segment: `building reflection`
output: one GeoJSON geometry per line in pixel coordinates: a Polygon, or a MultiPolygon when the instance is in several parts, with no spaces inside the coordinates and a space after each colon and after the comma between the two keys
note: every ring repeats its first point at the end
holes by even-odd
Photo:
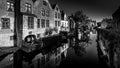
{"type": "MultiPolygon", "coordinates": [[[[76,43],[76,39],[74,37],[67,40],[69,41],[66,43],[55,44],[54,46],[58,46],[57,47],[50,49],[43,49],[42,51],[38,51],[31,53],[33,52],[29,53],[29,54],[20,50],[20,52],[23,56],[22,61],[23,68],[55,68],[59,67],[63,60],[64,60],[68,57],[68,53],[70,50],[68,49],[72,48],[73,49],[75,54],[77,54],[75,55],[81,57],[83,56],[87,53],[86,48],[90,45],[88,44],[92,45],[92,44],[85,42],[80,41],[76,43]]],[[[13,68],[13,58],[14,60],[13,56],[13,53],[6,55],[1,58],[0,61],[0,68],[13,68]]],[[[103,65],[107,65],[104,63],[107,63],[103,60],[108,60],[104,57],[106,56],[102,56],[102,52],[100,51],[100,47],[98,45],[100,44],[97,44],[97,53],[99,60],[99,62],[103,65]]],[[[98,42],[97,40],[96,42],[98,42]]],[[[89,40],[90,42],[90,39],[89,40]]]]}
{"type": "Polygon", "coordinates": [[[55,67],[56,68],[58,65],[59,67],[59,65],[63,58],[64,59],[65,59],[67,54],[67,50],[69,46],[68,43],[66,44],[61,44],[61,46],[54,49],[48,52],[46,52],[44,51],[38,54],[32,59],[31,58],[31,62],[29,62],[23,61],[23,68],[50,68],[51,66],[51,68],[55,67]]]}

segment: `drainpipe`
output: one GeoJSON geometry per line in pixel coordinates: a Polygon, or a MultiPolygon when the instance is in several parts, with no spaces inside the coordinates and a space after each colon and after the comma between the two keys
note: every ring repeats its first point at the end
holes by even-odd
{"type": "MultiPolygon", "coordinates": [[[[20,11],[20,1],[22,0],[14,0],[14,19],[15,17],[14,26],[14,38],[15,36],[14,43],[14,47],[16,47],[21,48],[22,44],[22,19],[20,11]]],[[[13,68],[22,68],[22,54],[20,49],[16,51],[13,56],[14,57],[13,64],[13,68]]]]}

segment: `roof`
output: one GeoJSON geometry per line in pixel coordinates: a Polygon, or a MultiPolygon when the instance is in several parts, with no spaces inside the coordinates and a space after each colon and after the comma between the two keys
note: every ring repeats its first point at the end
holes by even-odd
{"type": "Polygon", "coordinates": [[[61,14],[61,19],[64,20],[64,17],[65,13],[62,9],[61,14]]]}
{"type": "Polygon", "coordinates": [[[51,4],[52,9],[56,9],[55,8],[57,4],[51,4]]]}
{"type": "Polygon", "coordinates": [[[38,0],[31,0],[33,1],[33,3],[38,0]]]}
{"type": "Polygon", "coordinates": [[[114,18],[119,18],[120,16],[120,7],[112,14],[113,18],[116,17],[114,18]]]}

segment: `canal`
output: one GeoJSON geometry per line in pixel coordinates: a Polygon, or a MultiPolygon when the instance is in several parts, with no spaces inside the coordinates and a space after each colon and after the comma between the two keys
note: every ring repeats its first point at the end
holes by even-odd
{"type": "Polygon", "coordinates": [[[79,68],[77,67],[82,68],[107,68],[107,67],[103,62],[99,62],[101,61],[98,54],[98,50],[96,41],[97,37],[97,34],[90,33],[90,39],[88,43],[80,42],[79,46],[77,48],[71,47],[69,48],[67,54],[67,58],[61,62],[60,66],[57,68],[66,68],[70,67],[71,68],[75,67],[79,68]]]}
{"type": "MultiPolygon", "coordinates": [[[[23,66],[23,68],[70,68],[68,67],[72,68],[75,67],[79,68],[77,67],[84,68],[107,68],[106,63],[105,65],[103,61],[102,63],[102,59],[100,58],[99,57],[100,52],[96,41],[97,37],[97,34],[94,33],[94,35],[91,31],[90,36],[89,42],[79,42],[76,46],[74,40],[71,41],[72,44],[69,43],[70,39],[68,39],[68,43],[63,43],[59,44],[59,46],[58,47],[48,51],[46,51],[46,49],[41,52],[37,54],[30,54],[26,56],[24,56],[22,60],[23,66]]],[[[0,68],[13,68],[13,54],[10,54],[0,60],[0,68]]],[[[23,51],[22,54],[24,53],[23,51]]],[[[26,52],[25,54],[27,54],[26,52]]]]}

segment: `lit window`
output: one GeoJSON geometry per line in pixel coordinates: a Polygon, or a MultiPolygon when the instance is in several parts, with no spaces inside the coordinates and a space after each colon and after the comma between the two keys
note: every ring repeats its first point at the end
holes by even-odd
{"type": "Polygon", "coordinates": [[[40,28],[40,19],[38,19],[37,24],[37,28],[40,28]]]}
{"type": "Polygon", "coordinates": [[[46,20],[46,27],[49,27],[49,20],[46,20]]]}
{"type": "Polygon", "coordinates": [[[41,27],[44,28],[45,28],[45,20],[43,19],[41,19],[41,27]]]}
{"type": "Polygon", "coordinates": [[[10,19],[8,18],[1,18],[2,25],[2,29],[10,29],[10,19]]]}
{"type": "Polygon", "coordinates": [[[28,29],[33,29],[34,27],[34,18],[32,17],[28,17],[28,29]]]}
{"type": "Polygon", "coordinates": [[[14,3],[10,1],[7,1],[7,11],[14,11],[14,3]]]}
{"type": "Polygon", "coordinates": [[[45,17],[45,9],[42,8],[41,12],[43,17],[44,15],[45,17]]]}
{"type": "Polygon", "coordinates": [[[32,5],[27,3],[25,5],[26,8],[26,12],[31,13],[32,11],[32,5]]]}

